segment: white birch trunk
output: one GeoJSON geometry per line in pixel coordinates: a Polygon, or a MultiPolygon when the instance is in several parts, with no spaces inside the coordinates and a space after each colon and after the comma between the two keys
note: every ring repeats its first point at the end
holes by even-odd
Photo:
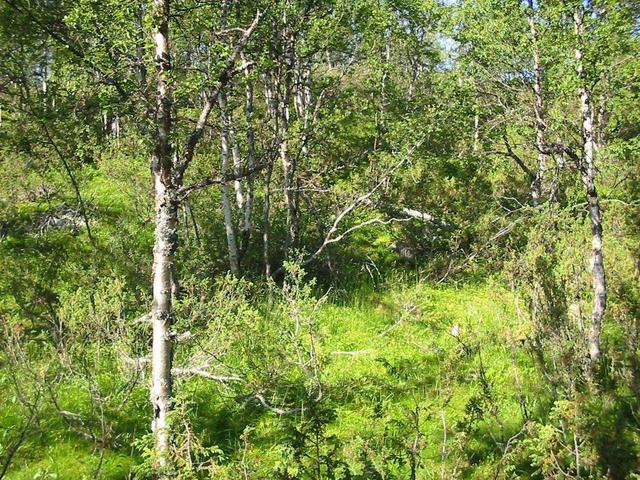
{"type": "MultiPolygon", "coordinates": [[[[253,84],[248,69],[245,74],[246,79],[245,94],[245,112],[246,128],[247,150],[247,166],[251,171],[255,166],[255,135],[253,123],[253,84]]],[[[243,199],[243,217],[241,227],[241,244],[240,251],[242,256],[246,253],[253,228],[252,219],[254,191],[254,182],[253,175],[248,175],[246,183],[246,192],[243,199]]]]}
{"type": "Polygon", "coordinates": [[[280,76],[282,84],[279,90],[280,111],[280,125],[281,129],[279,153],[283,171],[283,186],[286,211],[287,233],[287,249],[297,246],[298,228],[297,208],[295,200],[295,168],[296,170],[295,158],[290,157],[289,148],[289,129],[290,113],[289,104],[291,96],[292,82],[290,68],[293,64],[294,48],[294,41],[287,28],[287,17],[286,12],[283,15],[283,25],[285,26],[282,37],[285,48],[285,56],[284,69],[280,76]]]}
{"type": "Polygon", "coordinates": [[[536,168],[534,180],[531,184],[531,191],[532,203],[535,207],[540,204],[543,193],[543,188],[546,170],[546,156],[543,152],[545,148],[545,142],[544,101],[542,87],[542,68],[539,49],[539,37],[535,17],[534,3],[533,0],[529,0],[529,9],[528,20],[531,34],[534,78],[534,108],[535,122],[534,120],[536,149],[538,150],[536,168]]]}
{"type": "MultiPolygon", "coordinates": [[[[229,144],[230,142],[233,161],[233,169],[235,177],[239,177],[242,171],[242,160],[236,138],[236,134],[231,114],[227,111],[229,144]]],[[[234,181],[234,187],[236,203],[239,210],[243,209],[245,201],[245,197],[243,185],[240,178],[236,178],[234,181]]]]}
{"type": "Polygon", "coordinates": [[[301,61],[297,60],[295,69],[296,71],[296,83],[295,100],[297,115],[302,124],[302,131],[301,148],[302,158],[308,158],[308,148],[309,126],[311,102],[312,101],[310,83],[311,69],[310,65],[301,66],[301,61]]]}
{"type": "MultiPolygon", "coordinates": [[[[265,269],[265,274],[267,278],[271,278],[270,245],[271,209],[271,180],[273,167],[271,163],[267,172],[265,183],[265,191],[263,217],[263,258],[265,269]]],[[[264,76],[265,94],[266,106],[273,124],[275,144],[279,144],[280,131],[278,107],[275,95],[275,89],[273,83],[273,79],[270,73],[266,73],[264,76]]]]}
{"type": "Polygon", "coordinates": [[[596,363],[601,355],[600,341],[603,317],[606,309],[607,296],[606,279],[603,255],[603,231],[601,210],[596,186],[595,151],[595,145],[591,95],[587,86],[586,75],[581,47],[584,34],[584,26],[583,22],[584,14],[582,5],[576,7],[574,14],[575,28],[577,39],[577,46],[575,50],[578,77],[580,83],[579,92],[582,122],[582,131],[584,146],[583,159],[581,167],[582,179],[586,192],[592,235],[592,252],[590,262],[594,295],[591,322],[587,336],[588,350],[592,363],[596,363]]]}
{"type": "Polygon", "coordinates": [[[285,79],[280,104],[280,116],[281,135],[279,149],[280,158],[283,170],[284,198],[286,211],[287,233],[287,247],[291,247],[295,246],[297,241],[296,214],[296,210],[294,192],[294,164],[291,159],[289,153],[289,122],[290,116],[289,107],[290,87],[288,79],[285,79]]]}
{"type": "MultiPolygon", "coordinates": [[[[231,273],[236,276],[240,275],[238,257],[238,252],[235,233],[229,187],[228,182],[223,182],[221,186],[222,204],[223,214],[227,241],[229,265],[231,273]]],[[[227,109],[227,101],[225,92],[220,92],[219,97],[219,104],[221,111],[222,126],[221,131],[221,177],[227,176],[229,164],[229,141],[230,121],[227,109]]]]}
{"type": "Polygon", "coordinates": [[[153,0],[154,18],[158,20],[153,35],[155,46],[155,61],[158,73],[156,101],[156,127],[157,131],[152,162],[155,192],[155,232],[153,274],[153,298],[152,313],[153,329],[152,352],[152,382],[150,395],[153,409],[152,430],[155,438],[156,460],[156,467],[159,478],[169,478],[171,428],[169,422],[169,413],[171,409],[172,379],[171,375],[172,359],[172,341],[171,337],[173,272],[174,253],[177,245],[177,204],[176,189],[173,183],[170,139],[171,125],[170,57],[168,33],[169,9],[169,0],[153,0]]]}

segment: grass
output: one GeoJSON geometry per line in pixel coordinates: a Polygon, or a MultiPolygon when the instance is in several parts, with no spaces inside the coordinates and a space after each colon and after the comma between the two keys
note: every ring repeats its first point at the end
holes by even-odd
{"type": "Polygon", "coordinates": [[[39,457],[30,462],[16,465],[13,472],[6,478],[18,480],[57,480],[74,478],[80,480],[88,480],[99,478],[106,480],[114,480],[127,478],[134,464],[134,460],[125,454],[106,450],[102,459],[90,446],[85,446],[80,442],[60,441],[42,448],[39,457]]]}
{"type": "Polygon", "coordinates": [[[487,407],[495,412],[474,427],[485,431],[478,437],[497,437],[485,443],[499,443],[504,437],[519,429],[523,421],[518,394],[518,383],[533,381],[530,362],[518,339],[524,326],[516,313],[514,296],[501,288],[491,284],[436,288],[418,284],[402,286],[383,293],[372,293],[365,299],[357,299],[354,305],[328,305],[323,311],[320,323],[326,336],[322,349],[331,356],[325,375],[333,389],[343,394],[338,418],[330,428],[346,440],[351,437],[368,438],[379,423],[375,415],[388,415],[393,420],[400,420],[417,411],[422,412],[419,429],[425,446],[421,456],[428,470],[446,462],[447,442],[451,442],[452,432],[444,432],[470,421],[468,407],[475,396],[489,396],[495,404],[487,407]],[[383,413],[375,413],[370,407],[377,401],[381,402],[383,413]]]}
{"type": "MultiPolygon", "coordinates": [[[[404,280],[379,289],[366,288],[332,297],[318,311],[318,353],[323,360],[322,379],[328,413],[322,422],[324,457],[339,459],[335,472],[349,472],[352,478],[406,478],[410,455],[418,457],[419,478],[485,478],[483,472],[493,472],[507,440],[521,429],[523,422],[523,405],[533,408],[528,394],[536,391],[537,375],[520,339],[527,328],[526,319],[519,316],[517,302],[512,293],[493,283],[438,287],[404,280]]],[[[203,427],[214,425],[224,430],[205,435],[224,449],[223,461],[239,462],[240,454],[255,478],[278,478],[275,473],[293,469],[291,430],[301,429],[301,419],[280,417],[260,410],[245,418],[248,410],[231,406],[221,419],[212,412],[226,400],[215,398],[216,387],[205,387],[194,399],[194,410],[212,419],[195,422],[203,427]]],[[[96,477],[99,455],[94,446],[63,431],[48,431],[20,448],[13,466],[6,478],[11,480],[39,478],[74,479],[85,478],[124,479],[139,460],[139,452],[132,455],[132,446],[124,442],[105,452],[96,477]]],[[[2,428],[15,422],[15,399],[0,399],[2,428]]],[[[114,430],[133,429],[144,432],[146,424],[114,425],[114,430]]],[[[135,434],[123,435],[129,441],[135,434]]]]}

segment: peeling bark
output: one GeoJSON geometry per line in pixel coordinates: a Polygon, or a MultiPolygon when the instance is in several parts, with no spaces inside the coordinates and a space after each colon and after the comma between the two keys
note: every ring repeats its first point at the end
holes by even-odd
{"type": "Polygon", "coordinates": [[[582,122],[583,150],[583,156],[580,168],[587,199],[592,237],[592,252],[590,262],[594,295],[590,327],[587,335],[588,351],[593,365],[600,359],[601,353],[600,341],[603,317],[606,309],[607,295],[606,279],[603,254],[603,231],[601,210],[596,185],[596,169],[594,164],[596,148],[595,144],[591,93],[588,88],[581,47],[584,35],[584,12],[582,6],[577,6],[574,14],[575,30],[578,42],[575,51],[578,78],[580,83],[579,92],[582,122]]]}
{"type": "Polygon", "coordinates": [[[151,401],[153,409],[152,429],[155,440],[157,469],[160,478],[168,478],[168,471],[170,464],[170,435],[169,414],[171,410],[172,379],[171,375],[173,342],[170,334],[173,317],[172,306],[174,255],[177,245],[177,190],[172,177],[172,157],[170,141],[170,135],[172,124],[170,79],[170,59],[168,31],[169,11],[169,0],[153,0],[154,18],[158,20],[153,35],[155,46],[155,61],[158,73],[156,100],[156,133],[152,164],[155,192],[155,233],[153,275],[153,294],[152,317],[153,324],[151,401]]]}

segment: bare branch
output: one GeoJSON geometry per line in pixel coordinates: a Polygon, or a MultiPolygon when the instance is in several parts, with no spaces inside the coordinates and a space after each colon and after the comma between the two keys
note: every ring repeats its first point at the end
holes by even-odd
{"type": "Polygon", "coordinates": [[[193,191],[212,185],[218,185],[250,176],[259,171],[267,167],[271,163],[260,163],[250,168],[246,168],[238,173],[229,173],[225,175],[221,175],[206,177],[197,182],[179,188],[178,193],[183,198],[193,191]]]}
{"type": "Polygon", "coordinates": [[[173,368],[171,373],[177,376],[197,376],[221,382],[222,383],[231,382],[229,381],[245,383],[244,379],[238,376],[232,375],[227,376],[223,375],[215,375],[211,373],[206,370],[199,368],[173,368]]]}
{"type": "Polygon", "coordinates": [[[267,402],[262,393],[258,392],[258,393],[253,394],[250,398],[257,400],[263,407],[270,411],[279,415],[285,415],[297,412],[301,409],[297,408],[287,409],[286,410],[281,408],[272,406],[267,402]]]}
{"type": "Polygon", "coordinates": [[[132,322],[133,324],[148,323],[152,323],[152,314],[150,313],[146,313],[137,319],[132,322]]]}

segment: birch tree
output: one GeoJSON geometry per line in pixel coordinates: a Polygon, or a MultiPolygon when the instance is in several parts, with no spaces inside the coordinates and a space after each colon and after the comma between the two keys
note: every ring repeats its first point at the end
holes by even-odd
{"type": "Polygon", "coordinates": [[[603,237],[602,214],[599,198],[596,186],[596,172],[595,161],[596,151],[595,144],[593,102],[587,79],[587,75],[583,59],[583,45],[585,40],[584,9],[583,4],[577,4],[573,14],[576,38],[575,55],[577,73],[579,85],[578,89],[582,126],[583,152],[579,167],[585,189],[591,226],[592,246],[590,265],[592,275],[593,293],[593,305],[590,325],[587,336],[588,348],[589,355],[593,363],[597,362],[601,355],[600,341],[603,317],[606,309],[607,301],[607,291],[606,278],[603,254],[603,237]]]}
{"type": "Polygon", "coordinates": [[[527,14],[531,37],[531,45],[533,72],[534,113],[535,144],[537,151],[537,158],[535,176],[531,185],[531,190],[532,202],[534,206],[538,206],[544,193],[543,188],[545,179],[546,167],[546,154],[543,152],[546,146],[545,123],[545,103],[543,91],[543,69],[540,51],[540,36],[536,19],[536,10],[534,0],[528,0],[528,10],[527,14]]]}
{"type": "MultiPolygon", "coordinates": [[[[175,254],[178,244],[177,213],[182,195],[187,191],[213,184],[221,184],[223,189],[235,178],[227,172],[228,144],[224,145],[227,125],[223,118],[223,163],[220,175],[206,178],[193,185],[183,186],[184,174],[194,157],[196,148],[203,134],[215,101],[221,98],[221,108],[225,113],[224,90],[234,74],[245,69],[245,65],[236,70],[236,62],[260,18],[258,13],[252,24],[245,30],[227,58],[223,68],[213,86],[205,92],[205,100],[194,129],[190,133],[180,156],[175,150],[176,139],[173,129],[173,101],[171,87],[171,59],[169,30],[170,14],[170,0],[154,0],[151,16],[153,20],[157,84],[155,114],[156,129],[154,149],[152,159],[156,210],[153,276],[153,302],[151,315],[153,326],[153,338],[151,359],[152,371],[151,400],[153,411],[152,429],[154,434],[158,473],[162,477],[168,477],[170,470],[170,452],[171,428],[169,417],[172,405],[172,366],[174,334],[172,330],[173,316],[173,297],[177,288],[175,254]]],[[[238,274],[236,243],[230,243],[230,259],[232,267],[238,274]]]]}
{"type": "Polygon", "coordinates": [[[158,467],[162,477],[166,475],[170,452],[170,436],[169,413],[171,408],[172,378],[171,372],[173,351],[171,327],[173,319],[172,296],[176,280],[175,275],[174,254],[177,247],[178,236],[177,229],[178,185],[174,179],[171,141],[172,125],[172,94],[170,84],[171,66],[169,44],[169,23],[170,9],[169,0],[154,0],[152,15],[154,26],[155,60],[157,72],[156,116],[156,130],[154,150],[152,158],[152,169],[154,180],[155,202],[155,240],[153,252],[153,294],[152,317],[153,327],[151,400],[153,411],[152,429],[155,439],[158,467]]]}
{"type": "MultiPolygon", "coordinates": [[[[237,148],[234,143],[230,116],[227,104],[227,97],[225,92],[220,92],[219,97],[219,104],[221,112],[221,167],[220,169],[222,176],[227,176],[229,172],[229,158],[231,153],[233,160],[234,167],[239,168],[236,163],[238,155],[237,148]]],[[[237,245],[230,190],[228,183],[224,182],[221,186],[222,204],[225,231],[226,235],[230,271],[236,276],[240,275],[237,245]]],[[[239,178],[234,181],[237,203],[241,206],[243,202],[239,178]]]]}

